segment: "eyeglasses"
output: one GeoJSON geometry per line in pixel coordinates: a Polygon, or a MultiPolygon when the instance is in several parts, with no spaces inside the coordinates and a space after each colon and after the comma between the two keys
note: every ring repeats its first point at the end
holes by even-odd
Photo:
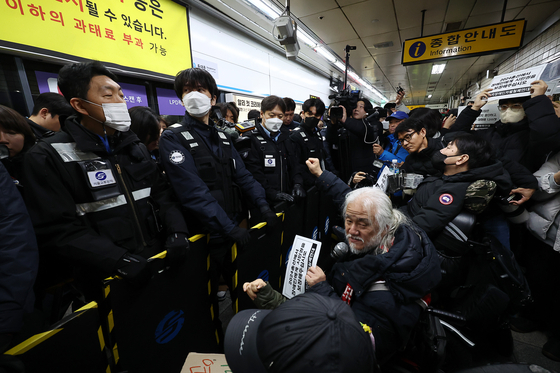
{"type": "Polygon", "coordinates": [[[402,145],[404,145],[405,142],[410,143],[414,135],[418,133],[416,132],[411,132],[413,133],[409,133],[406,135],[401,139],[399,139],[399,143],[402,145]]]}
{"type": "Polygon", "coordinates": [[[523,109],[523,105],[520,103],[517,103],[508,105],[507,104],[499,105],[499,107],[498,107],[500,111],[505,111],[509,108],[513,110],[511,111],[521,111],[519,110],[523,109]]]}

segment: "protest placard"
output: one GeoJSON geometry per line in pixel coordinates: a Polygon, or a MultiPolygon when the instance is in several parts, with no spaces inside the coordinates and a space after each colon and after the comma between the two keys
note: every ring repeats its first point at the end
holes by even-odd
{"type": "Polygon", "coordinates": [[[187,357],[186,361],[182,368],[181,373],[230,373],[232,372],[228,365],[224,354],[204,354],[191,352],[187,357]]]}
{"type": "Polygon", "coordinates": [[[489,87],[492,88],[491,96],[488,101],[493,101],[502,99],[529,96],[531,84],[532,82],[540,79],[543,72],[547,65],[540,65],[534,67],[501,75],[494,77],[489,87]]]}
{"type": "Polygon", "coordinates": [[[297,235],[296,235],[290,252],[282,294],[290,299],[305,292],[307,285],[305,279],[306,273],[309,268],[316,265],[319,255],[321,247],[321,242],[297,235]]]}

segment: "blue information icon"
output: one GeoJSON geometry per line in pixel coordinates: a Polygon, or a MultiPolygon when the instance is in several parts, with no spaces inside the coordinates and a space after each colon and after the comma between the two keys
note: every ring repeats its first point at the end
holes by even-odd
{"type": "Polygon", "coordinates": [[[409,49],[408,53],[410,57],[414,58],[418,58],[422,56],[425,52],[426,50],[426,46],[424,42],[418,41],[419,42],[414,42],[409,49]]]}

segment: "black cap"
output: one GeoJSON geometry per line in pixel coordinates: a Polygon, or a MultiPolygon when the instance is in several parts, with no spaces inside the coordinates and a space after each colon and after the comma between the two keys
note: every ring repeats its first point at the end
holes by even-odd
{"type": "Polygon", "coordinates": [[[330,298],[314,293],[305,293],[286,302],[274,310],[247,310],[239,312],[231,321],[226,332],[224,344],[226,358],[233,373],[264,373],[268,372],[313,373],[346,372],[350,373],[372,372],[375,365],[375,358],[372,341],[369,334],[364,331],[350,307],[339,299],[330,298]]]}

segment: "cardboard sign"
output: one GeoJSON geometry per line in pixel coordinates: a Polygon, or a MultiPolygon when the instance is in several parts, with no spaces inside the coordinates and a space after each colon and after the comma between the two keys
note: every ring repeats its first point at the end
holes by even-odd
{"type": "Polygon", "coordinates": [[[232,372],[228,365],[224,354],[205,354],[190,352],[180,373],[230,373],[232,372]]]}
{"type": "Polygon", "coordinates": [[[305,292],[307,285],[305,279],[306,273],[309,268],[316,265],[319,257],[320,250],[322,243],[318,241],[313,240],[297,235],[296,235],[289,255],[289,259],[282,294],[290,299],[305,292]]]}
{"type": "Polygon", "coordinates": [[[494,77],[489,87],[494,89],[490,92],[492,96],[488,100],[493,101],[508,98],[512,98],[528,96],[530,95],[530,91],[531,83],[536,80],[539,80],[543,72],[547,65],[541,65],[502,75],[494,77]]]}

